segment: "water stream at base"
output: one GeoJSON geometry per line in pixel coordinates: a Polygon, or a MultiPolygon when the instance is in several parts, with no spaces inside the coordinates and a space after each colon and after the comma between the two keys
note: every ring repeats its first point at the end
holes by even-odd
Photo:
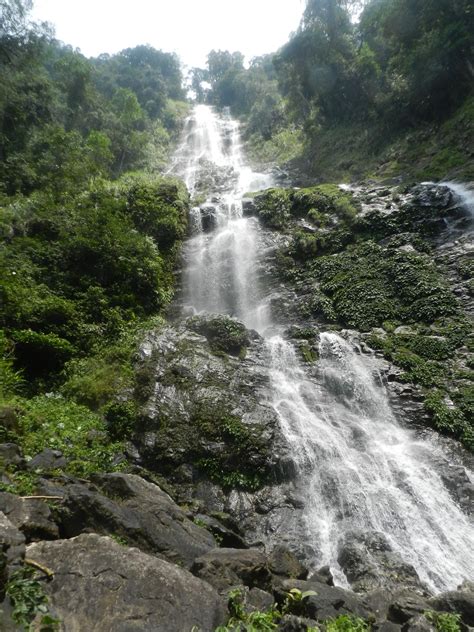
{"type": "Polygon", "coordinates": [[[177,152],[172,170],[183,176],[192,195],[204,197],[206,202],[192,211],[194,234],[185,247],[186,268],[184,276],[185,313],[219,313],[233,315],[264,335],[268,354],[272,396],[271,403],[279,415],[282,430],[291,447],[299,478],[306,491],[302,535],[312,547],[317,565],[330,565],[340,582],[345,583],[337,561],[339,540],[353,530],[383,533],[394,550],[415,567],[422,580],[434,591],[453,589],[465,579],[471,579],[474,567],[474,532],[472,524],[453,499],[436,470],[435,462],[447,458],[438,444],[428,438],[418,439],[414,432],[400,425],[391,410],[385,389],[374,373],[376,369],[369,356],[358,354],[350,344],[335,333],[321,333],[318,379],[310,378],[301,365],[291,344],[274,330],[266,307],[265,290],[256,273],[262,229],[256,219],[243,217],[241,199],[245,191],[262,189],[273,185],[270,176],[253,172],[243,159],[238,124],[227,114],[220,116],[207,106],[196,106],[186,123],[182,143],[177,152]]]}

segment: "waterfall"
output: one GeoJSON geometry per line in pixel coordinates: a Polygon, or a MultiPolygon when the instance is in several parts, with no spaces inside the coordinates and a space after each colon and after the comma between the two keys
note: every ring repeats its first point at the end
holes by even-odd
{"type": "Polygon", "coordinates": [[[330,565],[342,580],[338,567],[338,546],[344,534],[355,530],[367,533],[382,532],[395,552],[413,564],[422,580],[435,591],[455,587],[472,574],[474,567],[474,536],[472,524],[455,503],[436,471],[436,461],[440,455],[438,447],[428,441],[417,439],[414,433],[398,424],[390,408],[387,396],[379,381],[374,378],[370,358],[356,354],[351,345],[335,333],[322,333],[320,344],[319,381],[310,381],[299,364],[293,347],[279,336],[268,340],[272,361],[270,366],[274,398],[272,402],[279,414],[283,430],[291,444],[300,475],[306,486],[305,529],[320,562],[330,565]]]}
{"type": "Polygon", "coordinates": [[[185,124],[184,139],[177,152],[172,170],[183,176],[192,196],[205,197],[201,204],[192,209],[194,234],[185,246],[184,255],[186,266],[184,277],[184,292],[187,313],[220,313],[235,316],[251,328],[263,331],[266,325],[266,310],[260,299],[261,295],[258,281],[255,274],[258,262],[258,244],[260,229],[257,219],[242,217],[242,196],[247,191],[255,191],[272,186],[271,176],[253,171],[244,161],[238,125],[227,113],[218,117],[209,106],[197,105],[185,124]]]}
{"type": "Polygon", "coordinates": [[[195,108],[186,123],[182,145],[178,149],[172,170],[184,177],[192,195],[198,202],[192,212],[194,232],[185,249],[184,295],[185,313],[211,312],[233,315],[265,336],[271,389],[271,404],[278,413],[282,431],[292,449],[300,486],[304,489],[305,505],[300,533],[310,544],[316,565],[331,565],[338,581],[343,584],[345,579],[338,563],[338,548],[342,537],[354,530],[383,534],[394,551],[413,564],[421,579],[434,591],[452,589],[471,576],[474,565],[474,533],[472,524],[453,499],[437,471],[436,462],[448,460],[441,446],[428,435],[421,439],[398,422],[391,410],[387,394],[377,374],[373,359],[359,353],[338,334],[326,332],[320,336],[320,356],[316,377],[308,374],[299,362],[294,347],[272,328],[258,272],[260,245],[264,232],[257,219],[243,217],[241,200],[245,191],[263,189],[273,184],[269,175],[254,173],[244,160],[238,125],[228,114],[218,115],[210,107],[200,105],[195,108]]]}
{"type": "Polygon", "coordinates": [[[462,184],[453,182],[443,182],[442,184],[450,189],[454,194],[455,198],[459,201],[459,205],[468,211],[470,215],[471,221],[474,225],[474,190],[469,188],[462,184]]]}

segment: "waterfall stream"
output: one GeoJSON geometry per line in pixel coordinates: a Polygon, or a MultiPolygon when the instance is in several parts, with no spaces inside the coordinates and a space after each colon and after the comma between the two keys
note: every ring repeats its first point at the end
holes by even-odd
{"type": "Polygon", "coordinates": [[[420,577],[433,591],[453,589],[465,579],[472,579],[474,564],[474,532],[472,523],[456,503],[437,472],[436,463],[440,458],[447,460],[442,447],[428,435],[422,439],[399,423],[392,412],[387,395],[370,356],[358,354],[351,344],[335,333],[322,333],[320,339],[320,358],[316,377],[308,375],[298,359],[293,347],[271,323],[263,285],[257,273],[263,230],[257,219],[243,217],[241,200],[244,193],[272,186],[272,177],[253,172],[243,157],[238,125],[228,114],[218,115],[209,106],[195,106],[186,123],[182,143],[178,149],[172,169],[184,178],[193,197],[199,202],[192,211],[193,233],[185,248],[184,299],[186,313],[225,313],[236,317],[265,337],[268,356],[272,405],[278,413],[282,430],[291,447],[299,478],[305,491],[304,523],[300,531],[314,552],[315,563],[330,565],[340,583],[345,581],[338,564],[338,547],[341,539],[352,530],[383,534],[393,549],[414,566],[420,577]]]}

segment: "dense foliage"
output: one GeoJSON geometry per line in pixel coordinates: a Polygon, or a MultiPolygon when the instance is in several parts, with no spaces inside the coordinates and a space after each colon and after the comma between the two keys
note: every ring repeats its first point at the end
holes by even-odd
{"type": "Polygon", "coordinates": [[[171,140],[178,130],[180,120],[185,110],[179,62],[176,56],[143,45],[112,56],[104,55],[95,60],[88,60],[76,50],[57,42],[47,27],[27,24],[29,3],[12,0],[3,0],[0,4],[0,70],[2,78],[0,89],[0,191],[10,195],[47,189],[56,195],[75,187],[82,187],[94,176],[115,176],[126,170],[149,166],[164,166],[171,140]]]}
{"type": "MultiPolygon", "coordinates": [[[[2,440],[19,442],[27,459],[48,447],[63,452],[70,472],[83,475],[112,468],[121,445],[117,442],[127,437],[135,413],[133,402],[120,402],[120,395],[134,386],[131,360],[139,331],[167,305],[173,293],[175,263],[179,245],[186,233],[188,194],[180,181],[150,174],[168,161],[169,150],[188,106],[185,102],[178,57],[143,46],[90,60],[56,40],[46,26],[28,23],[29,1],[0,0],[0,64],[2,79],[0,90],[0,231],[3,245],[0,251],[1,290],[0,295],[0,408],[2,440]]],[[[11,470],[9,489],[27,489],[34,477],[11,470]]]]}
{"type": "MultiPolygon", "coordinates": [[[[443,123],[471,96],[474,76],[474,11],[471,0],[367,0],[363,2],[349,2],[345,0],[308,0],[299,29],[276,54],[254,59],[246,70],[241,53],[224,51],[210,51],[207,70],[193,69],[192,84],[198,97],[220,106],[231,106],[234,112],[245,119],[247,140],[254,155],[260,159],[282,163],[303,153],[306,167],[318,174],[354,172],[356,166],[363,174],[369,160],[397,139],[416,129],[443,123]],[[203,90],[202,85],[210,85],[210,90],[203,90]],[[359,20],[353,19],[361,9],[359,20]]],[[[469,160],[469,146],[461,140],[464,132],[468,135],[467,121],[443,150],[446,154],[429,158],[427,167],[444,175],[469,160]]],[[[430,151],[429,146],[411,148],[418,160],[430,151]]],[[[387,149],[384,159],[388,162],[394,158],[387,149]]]]}

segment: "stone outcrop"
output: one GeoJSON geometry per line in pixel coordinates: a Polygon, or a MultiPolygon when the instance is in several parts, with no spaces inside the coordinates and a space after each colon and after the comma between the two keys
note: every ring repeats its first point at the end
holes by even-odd
{"type": "Polygon", "coordinates": [[[195,627],[203,632],[211,632],[225,620],[225,608],[217,593],[209,584],[194,576],[184,569],[133,548],[124,547],[109,538],[91,534],[85,534],[72,539],[32,544],[28,548],[28,556],[54,571],[54,579],[44,586],[50,601],[50,609],[62,622],[62,629],[66,632],[83,632],[87,630],[98,632],[126,632],[150,630],[157,632],[182,632],[195,627]]]}

